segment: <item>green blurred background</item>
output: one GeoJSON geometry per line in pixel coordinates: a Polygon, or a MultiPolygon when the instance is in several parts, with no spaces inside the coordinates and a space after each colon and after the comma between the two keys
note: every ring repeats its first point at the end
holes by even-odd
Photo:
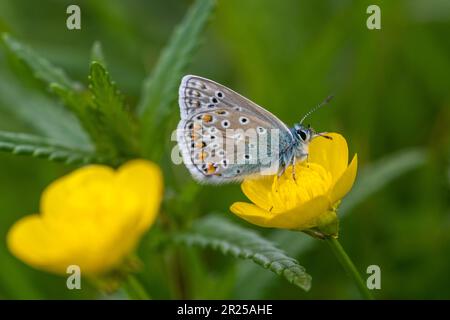
{"type": "MultiPolygon", "coordinates": [[[[188,72],[213,79],[234,89],[271,111],[290,125],[330,94],[336,95],[332,103],[315,114],[308,120],[316,130],[340,132],[348,139],[351,154],[357,152],[361,169],[394,153],[415,148],[424,154],[423,164],[403,174],[351,209],[341,223],[341,241],[362,272],[371,264],[379,265],[382,273],[382,289],[375,292],[376,298],[450,298],[450,133],[450,2],[445,0],[345,1],[335,0],[305,1],[221,0],[218,5],[188,72]],[[381,6],[381,30],[368,30],[366,8],[370,3],[381,6]]],[[[162,1],[136,1],[101,0],[77,1],[47,0],[37,3],[26,0],[0,0],[0,31],[8,31],[51,61],[65,69],[74,78],[86,84],[92,43],[97,40],[101,42],[111,75],[126,96],[130,106],[134,106],[140,95],[141,83],[153,66],[174,28],[193,2],[176,0],[162,1]],[[69,4],[79,4],[82,14],[82,30],[69,31],[66,27],[66,9],[69,4]]],[[[301,251],[291,243],[282,243],[291,236],[288,231],[276,233],[241,223],[261,234],[280,240],[279,247],[294,255],[313,277],[313,287],[307,294],[279,277],[248,262],[225,258],[214,252],[183,249],[185,276],[202,280],[192,282],[185,298],[271,298],[275,299],[358,298],[358,293],[324,243],[301,251]],[[200,266],[194,264],[197,256],[202,257],[200,266]]],[[[93,290],[70,291],[65,288],[65,279],[33,270],[9,254],[4,241],[8,228],[21,217],[38,211],[40,194],[49,182],[76,167],[0,153],[0,299],[43,298],[96,298],[93,290]]],[[[35,132],[34,120],[24,121],[27,110],[34,110],[36,117],[48,117],[46,106],[58,103],[33,83],[15,74],[2,49],[0,55],[0,130],[35,132]]],[[[245,198],[237,185],[215,187],[202,186],[191,210],[199,214],[218,211],[237,221],[228,211],[229,204],[245,198]]],[[[153,274],[144,280],[155,298],[174,298],[165,284],[163,267],[158,263],[165,258],[148,256],[142,248],[143,258],[153,274]]],[[[187,169],[166,161],[163,170],[188,179],[187,169]]],[[[177,198],[177,191],[167,187],[169,196],[177,198]]],[[[173,129],[179,116],[174,112],[173,129]]],[[[64,125],[53,130],[67,130],[64,125]]]]}

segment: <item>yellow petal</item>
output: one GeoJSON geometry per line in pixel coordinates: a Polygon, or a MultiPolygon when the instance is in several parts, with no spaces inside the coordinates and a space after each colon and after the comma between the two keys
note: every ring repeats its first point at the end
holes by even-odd
{"type": "Polygon", "coordinates": [[[154,221],[157,215],[162,198],[163,192],[163,178],[162,173],[158,166],[150,162],[142,160],[135,160],[127,163],[119,169],[117,179],[117,185],[121,199],[121,205],[126,207],[125,212],[136,211],[140,211],[141,219],[139,228],[143,231],[147,229],[154,221]]]}
{"type": "Polygon", "coordinates": [[[247,179],[241,184],[241,188],[243,192],[247,197],[247,198],[260,207],[264,209],[269,210],[272,205],[270,194],[272,192],[272,188],[274,177],[272,176],[266,176],[256,179],[247,179]]]}
{"type": "MultiPolygon", "coordinates": [[[[56,229],[47,225],[39,215],[30,215],[19,220],[8,232],[7,239],[9,250],[17,257],[35,268],[61,274],[65,274],[68,266],[73,265],[78,265],[84,274],[96,274],[112,268],[120,263],[123,258],[135,245],[138,239],[133,232],[134,226],[129,224],[123,226],[120,230],[116,229],[115,232],[109,229],[104,232],[100,228],[96,231],[104,238],[87,238],[83,231],[79,230],[78,238],[72,237],[73,233],[69,232],[64,229],[56,229]]],[[[74,224],[73,229],[78,230],[78,226],[74,224]]]]}
{"type": "Polygon", "coordinates": [[[264,210],[260,208],[253,204],[242,202],[233,203],[229,210],[241,218],[253,224],[263,227],[271,227],[271,225],[268,225],[268,219],[270,216],[270,212],[264,210]]]}
{"type": "Polygon", "coordinates": [[[319,219],[322,214],[326,213],[330,205],[328,197],[324,196],[320,196],[305,203],[301,206],[282,213],[276,214],[264,210],[250,203],[238,202],[233,204],[230,209],[234,214],[251,223],[262,227],[277,228],[296,230],[303,230],[317,226],[319,219]]]}
{"type": "Polygon", "coordinates": [[[292,167],[288,168],[283,176],[279,179],[279,183],[273,192],[275,212],[290,210],[292,208],[297,207],[310,200],[316,197],[328,194],[333,184],[333,179],[330,173],[321,166],[315,163],[301,164],[296,165],[296,176],[295,181],[292,174],[292,167]],[[279,201],[275,201],[277,197],[279,201]]]}
{"type": "Polygon", "coordinates": [[[49,185],[44,191],[41,197],[41,214],[48,217],[49,221],[65,223],[69,223],[73,219],[78,219],[82,216],[95,216],[97,211],[108,211],[114,207],[115,195],[112,190],[113,186],[112,182],[114,178],[114,170],[108,167],[99,165],[90,165],[77,170],[57,180],[49,185]]]}
{"type": "Polygon", "coordinates": [[[302,230],[310,228],[317,226],[318,220],[321,214],[325,213],[328,209],[330,205],[328,197],[324,196],[321,196],[314,198],[300,206],[276,215],[270,218],[267,223],[272,227],[296,230],[302,230]]]}
{"type": "Polygon", "coordinates": [[[357,155],[355,154],[349,166],[338,180],[334,186],[330,196],[332,204],[343,198],[351,189],[354,183],[356,177],[357,169],[357,155]]]}
{"type": "Polygon", "coordinates": [[[66,256],[66,252],[63,240],[52,237],[52,232],[42,222],[40,215],[29,215],[17,221],[9,231],[7,235],[7,244],[9,249],[14,255],[28,264],[40,269],[44,269],[59,273],[64,273],[65,269],[64,264],[67,268],[67,263],[61,263],[66,256]]]}
{"type": "Polygon", "coordinates": [[[332,137],[332,140],[320,136],[313,139],[310,144],[308,161],[319,164],[326,170],[330,172],[333,177],[334,182],[338,180],[348,166],[348,148],[346,140],[342,135],[335,133],[327,133],[328,136],[332,137]]]}

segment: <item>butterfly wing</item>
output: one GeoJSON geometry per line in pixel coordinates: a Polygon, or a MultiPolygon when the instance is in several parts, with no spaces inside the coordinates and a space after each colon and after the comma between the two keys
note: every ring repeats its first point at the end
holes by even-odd
{"type": "Polygon", "coordinates": [[[182,79],[179,89],[179,102],[181,117],[182,119],[202,108],[205,109],[217,107],[222,108],[226,108],[238,111],[241,110],[246,110],[265,120],[275,128],[282,128],[292,136],[288,127],[273,114],[243,96],[228,88],[220,84],[208,79],[192,75],[185,75],[182,79]]]}
{"type": "Polygon", "coordinates": [[[293,138],[291,132],[284,123],[269,112],[228,88],[210,80],[195,76],[185,76],[181,83],[179,91],[179,101],[181,116],[181,120],[178,126],[178,134],[177,138],[184,162],[193,176],[200,182],[221,183],[241,180],[246,177],[260,172],[263,166],[269,166],[278,161],[279,153],[291,146],[293,138]],[[278,149],[271,148],[276,145],[278,149]]]}

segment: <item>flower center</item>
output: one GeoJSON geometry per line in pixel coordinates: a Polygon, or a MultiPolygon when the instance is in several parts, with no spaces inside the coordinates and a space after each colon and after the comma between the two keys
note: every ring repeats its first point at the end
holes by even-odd
{"type": "Polygon", "coordinates": [[[272,193],[269,195],[273,206],[271,212],[276,213],[283,212],[295,208],[316,197],[326,195],[332,186],[332,175],[321,166],[314,163],[302,163],[295,166],[295,181],[292,172],[292,166],[286,169],[285,173],[279,178],[275,177],[272,186],[272,193]]]}

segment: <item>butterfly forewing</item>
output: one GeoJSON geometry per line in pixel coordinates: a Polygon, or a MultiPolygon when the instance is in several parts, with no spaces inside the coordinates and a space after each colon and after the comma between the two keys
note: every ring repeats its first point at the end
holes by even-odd
{"type": "Polygon", "coordinates": [[[274,128],[283,128],[290,135],[289,128],[273,114],[241,95],[230,89],[209,79],[191,75],[187,75],[182,79],[179,91],[179,103],[182,119],[191,113],[197,111],[201,108],[228,108],[238,112],[244,109],[256,115],[257,117],[265,119],[274,128]]]}
{"type": "Polygon", "coordinates": [[[269,112],[231,90],[210,80],[194,76],[184,76],[179,91],[179,99],[181,118],[178,128],[178,142],[186,165],[195,178],[204,182],[218,183],[239,180],[259,172],[263,166],[271,166],[279,160],[279,150],[289,146],[292,138],[291,132],[281,121],[269,112]]]}

